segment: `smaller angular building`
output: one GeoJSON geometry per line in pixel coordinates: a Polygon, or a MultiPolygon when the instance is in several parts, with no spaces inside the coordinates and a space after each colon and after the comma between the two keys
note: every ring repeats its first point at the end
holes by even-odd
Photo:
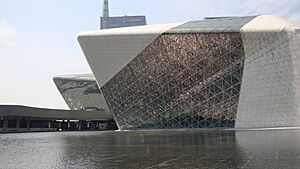
{"type": "Polygon", "coordinates": [[[92,74],[77,74],[75,75],[71,75],[57,76],[53,78],[53,80],[62,96],[70,109],[73,110],[97,111],[109,111],[109,110],[103,95],[97,84],[96,80],[92,74]]]}
{"type": "Polygon", "coordinates": [[[249,16],[247,17],[230,17],[212,18],[196,21],[159,25],[142,26],[83,32],[78,35],[78,40],[96,79],[98,85],[102,92],[106,102],[120,129],[162,129],[185,128],[250,128],[300,126],[300,37],[300,29],[299,25],[282,18],[274,16],[249,16]]]}

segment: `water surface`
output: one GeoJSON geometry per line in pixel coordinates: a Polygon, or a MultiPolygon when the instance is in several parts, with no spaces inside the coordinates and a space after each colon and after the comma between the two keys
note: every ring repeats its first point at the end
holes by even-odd
{"type": "Polygon", "coordinates": [[[128,168],[132,169],[137,168],[242,168],[300,168],[300,130],[281,130],[277,131],[174,131],[164,131],[144,132],[140,131],[130,132],[74,132],[40,133],[8,134],[4,134],[0,135],[0,168],[9,169],[39,169],[66,168],[83,169],[88,168],[90,169],[128,168]]]}

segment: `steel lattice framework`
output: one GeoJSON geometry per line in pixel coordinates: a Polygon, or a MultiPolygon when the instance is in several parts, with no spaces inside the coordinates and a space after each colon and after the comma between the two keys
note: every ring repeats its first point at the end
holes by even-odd
{"type": "Polygon", "coordinates": [[[240,90],[244,59],[245,54],[243,48],[241,34],[234,32],[228,32],[226,33],[166,33],[160,36],[155,40],[106,84],[101,88],[104,94],[111,111],[114,115],[122,129],[177,128],[230,128],[234,127],[240,90]]]}

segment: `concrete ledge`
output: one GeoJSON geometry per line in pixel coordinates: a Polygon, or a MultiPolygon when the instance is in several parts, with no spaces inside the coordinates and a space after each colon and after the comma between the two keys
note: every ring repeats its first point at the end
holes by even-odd
{"type": "Polygon", "coordinates": [[[110,112],[106,111],[79,111],[71,110],[51,109],[37,108],[24,106],[14,105],[0,105],[0,118],[3,117],[21,117],[49,119],[58,120],[112,120],[113,118],[112,114],[110,112]]]}
{"type": "Polygon", "coordinates": [[[12,128],[7,128],[6,131],[3,131],[3,128],[0,128],[0,133],[17,133],[21,132],[19,133],[26,132],[44,132],[57,131],[57,129],[55,128],[28,128],[30,129],[24,128],[18,128],[20,129],[12,128]]]}

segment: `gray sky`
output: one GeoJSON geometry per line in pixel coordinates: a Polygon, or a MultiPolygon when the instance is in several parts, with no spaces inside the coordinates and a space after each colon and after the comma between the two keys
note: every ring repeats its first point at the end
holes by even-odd
{"type": "MultiPolygon", "coordinates": [[[[19,104],[32,106],[56,108],[68,108],[52,81],[52,77],[56,75],[80,73],[86,73],[90,71],[84,56],[76,40],[76,34],[81,31],[86,30],[95,30],[99,28],[99,19],[101,12],[102,4],[102,0],[0,0],[0,73],[1,77],[0,84],[0,104],[19,104]]],[[[153,24],[182,21],[199,20],[206,16],[233,16],[266,14],[277,15],[300,21],[300,0],[110,0],[110,15],[127,15],[144,14],[147,16],[148,24],[153,24]]]]}

